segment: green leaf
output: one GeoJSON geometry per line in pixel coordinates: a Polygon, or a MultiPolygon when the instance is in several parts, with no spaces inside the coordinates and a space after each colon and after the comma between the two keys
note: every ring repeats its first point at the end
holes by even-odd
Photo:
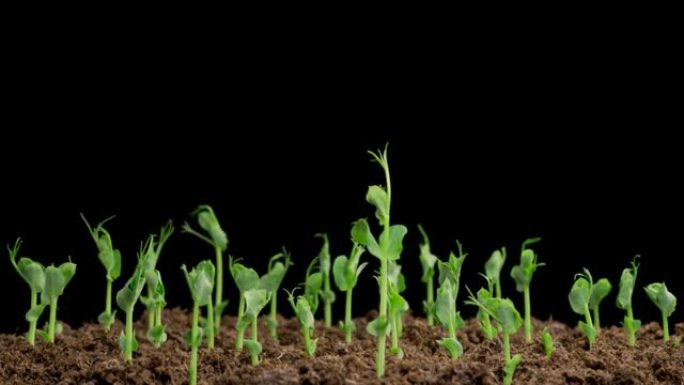
{"type": "Polygon", "coordinates": [[[40,304],[31,308],[25,315],[25,320],[30,323],[30,322],[34,322],[38,320],[46,307],[47,307],[47,304],[40,304]]]}
{"type": "Polygon", "coordinates": [[[187,283],[191,293],[194,302],[201,306],[206,306],[212,299],[211,297],[214,289],[215,267],[211,261],[207,260],[200,262],[192,271],[188,272],[184,264],[181,268],[185,274],[187,283]]]}
{"type": "Polygon", "coordinates": [[[125,312],[131,311],[138,300],[145,284],[144,275],[144,269],[146,258],[144,251],[143,253],[144,245],[138,253],[138,262],[135,270],[133,274],[122,289],[117,292],[116,297],[117,305],[125,312]]]}
{"type": "Polygon", "coordinates": [[[67,262],[57,267],[53,265],[47,267],[45,271],[45,287],[41,295],[41,302],[48,303],[52,300],[57,298],[62,294],[64,289],[76,273],[76,265],[70,262],[67,262]]]}
{"type": "MultiPolygon", "coordinates": [[[[119,341],[119,345],[122,350],[122,351],[126,351],[126,340],[125,333],[122,331],[120,335],[119,341]]],[[[133,334],[132,339],[132,348],[131,352],[136,352],[138,349],[139,345],[137,340],[133,334]]]]}
{"type": "Polygon", "coordinates": [[[184,335],[184,339],[187,345],[191,348],[198,348],[201,344],[202,339],[204,334],[204,332],[202,328],[197,328],[197,333],[194,340],[192,337],[192,330],[188,330],[184,335]]]}
{"type": "Polygon", "coordinates": [[[360,219],[353,223],[351,233],[353,241],[363,246],[374,256],[381,259],[385,257],[377,241],[371,232],[368,223],[366,219],[360,219]]]}
{"type": "Polygon", "coordinates": [[[16,267],[16,269],[20,275],[29,285],[32,291],[40,293],[45,289],[45,268],[42,264],[35,262],[28,258],[22,257],[16,267]]]}
{"type": "Polygon", "coordinates": [[[122,256],[118,249],[113,251],[113,263],[110,269],[107,269],[108,273],[107,278],[113,281],[119,278],[121,273],[122,256]]]}
{"type": "Polygon", "coordinates": [[[231,266],[231,272],[237,287],[241,293],[245,293],[250,290],[258,288],[260,284],[260,280],[257,272],[253,269],[245,266],[239,263],[232,263],[231,266]]]}
{"type": "Polygon", "coordinates": [[[449,353],[452,359],[456,359],[463,354],[463,348],[461,343],[457,339],[453,338],[444,338],[437,341],[438,345],[446,349],[449,353]]]}
{"type": "Polygon", "coordinates": [[[252,356],[257,356],[261,354],[262,352],[262,346],[258,341],[252,340],[246,340],[245,342],[244,340],[244,345],[251,357],[252,356]]]}
{"type": "Polygon", "coordinates": [[[298,296],[295,303],[293,292],[288,292],[288,300],[296,316],[299,321],[301,326],[308,329],[314,327],[314,318],[309,302],[305,296],[298,296]]]}
{"type": "Polygon", "coordinates": [[[523,244],[523,250],[521,251],[520,264],[513,267],[511,271],[511,277],[516,281],[516,290],[519,292],[523,292],[530,284],[534,273],[538,267],[543,266],[543,264],[537,262],[537,255],[533,250],[525,248],[527,244],[534,243],[540,239],[527,239],[523,244]]]}
{"type": "Polygon", "coordinates": [[[453,287],[450,280],[444,280],[438,289],[435,304],[435,315],[440,323],[446,327],[451,323],[454,322],[455,310],[455,299],[453,291],[453,287]]]}
{"type": "Polygon", "coordinates": [[[269,291],[262,289],[252,289],[243,293],[245,300],[246,306],[245,313],[257,318],[262,309],[267,305],[271,298],[271,294],[269,291]]]}
{"type": "Polygon", "coordinates": [[[495,250],[485,264],[485,276],[494,282],[499,280],[500,274],[501,271],[505,262],[505,248],[499,250],[495,250]]]}
{"type": "Polygon", "coordinates": [[[382,225],[386,222],[389,215],[389,198],[387,193],[383,187],[377,185],[373,185],[369,187],[366,197],[367,202],[371,204],[376,207],[375,215],[381,225],[382,225]]]}
{"type": "Polygon", "coordinates": [[[591,287],[589,281],[582,277],[578,277],[580,278],[576,279],[570,292],[568,296],[569,301],[574,312],[581,315],[584,315],[588,307],[590,296],[591,291],[591,287]]]}
{"type": "Polygon", "coordinates": [[[194,213],[197,217],[200,227],[208,233],[214,245],[224,251],[227,249],[228,241],[227,235],[222,229],[216,216],[212,208],[208,205],[201,205],[196,209],[194,213]]]}
{"type": "Polygon", "coordinates": [[[99,324],[107,326],[110,326],[114,324],[116,317],[116,310],[115,310],[110,313],[103,312],[98,316],[98,320],[99,324]]]}
{"type": "Polygon", "coordinates": [[[501,325],[505,333],[512,334],[518,330],[522,324],[522,319],[519,313],[510,299],[501,299],[495,298],[490,301],[495,303],[495,318],[501,325]]]}
{"type": "Polygon", "coordinates": [[[589,325],[583,321],[579,321],[578,326],[578,327],[582,333],[586,336],[588,341],[589,341],[590,346],[593,345],[597,335],[596,329],[591,325],[589,325]]]}
{"type": "Polygon", "coordinates": [[[162,344],[167,341],[167,335],[165,331],[165,325],[158,325],[148,330],[146,334],[146,338],[151,342],[156,345],[162,344]]]}
{"type": "Polygon", "coordinates": [[[336,257],[333,263],[332,272],[333,270],[333,276],[335,283],[339,290],[345,292],[354,287],[351,285],[350,278],[347,273],[347,266],[349,262],[348,257],[341,255],[336,257]]]}
{"type": "MultiPolygon", "coordinates": [[[[399,259],[403,248],[403,239],[407,232],[407,228],[402,225],[392,225],[389,229],[388,245],[385,245],[386,249],[385,252],[386,258],[391,261],[399,259]]],[[[384,235],[381,235],[381,239],[383,239],[384,235]]]]}
{"type": "Polygon", "coordinates": [[[390,286],[388,292],[388,304],[390,316],[394,316],[398,314],[404,313],[409,310],[409,305],[407,301],[395,290],[390,286]]]}
{"type": "Polygon", "coordinates": [[[367,324],[366,331],[373,336],[377,337],[383,334],[386,336],[388,336],[390,332],[389,324],[385,316],[379,316],[379,317],[367,324]]]}
{"type": "Polygon", "coordinates": [[[264,289],[272,292],[277,291],[280,286],[285,275],[286,269],[284,264],[280,262],[276,262],[272,267],[267,274],[263,275],[260,279],[260,287],[264,289]]]}
{"type": "Polygon", "coordinates": [[[636,275],[638,270],[638,265],[634,262],[632,262],[632,267],[624,269],[622,273],[619,285],[619,289],[618,294],[616,300],[616,306],[621,309],[625,310],[631,307],[632,297],[636,279],[636,275]]]}
{"type": "Polygon", "coordinates": [[[424,242],[420,244],[420,252],[419,257],[423,273],[421,278],[422,282],[426,283],[433,278],[434,274],[434,267],[438,259],[435,255],[431,253],[431,250],[428,236],[421,225],[418,225],[419,232],[421,233],[424,242]]]}
{"type": "Polygon", "coordinates": [[[520,354],[516,354],[504,367],[504,376],[503,385],[511,385],[515,371],[517,367],[521,361],[521,357],[520,354]]]}
{"type": "Polygon", "coordinates": [[[549,332],[547,327],[545,327],[542,332],[541,339],[542,343],[544,347],[545,355],[549,358],[550,358],[555,350],[553,338],[549,332]]]}
{"type": "Polygon", "coordinates": [[[648,296],[651,300],[660,310],[666,317],[670,317],[675,310],[677,301],[675,296],[667,290],[665,283],[652,283],[644,288],[648,296]]]}
{"type": "Polygon", "coordinates": [[[604,278],[600,278],[592,287],[589,302],[589,307],[594,308],[598,307],[603,300],[612,290],[612,286],[608,279],[604,278]]]}

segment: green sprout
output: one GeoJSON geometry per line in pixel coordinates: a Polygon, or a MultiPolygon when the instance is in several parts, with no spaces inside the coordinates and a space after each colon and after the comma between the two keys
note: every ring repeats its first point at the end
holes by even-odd
{"type": "Polygon", "coordinates": [[[616,301],[616,306],[621,309],[627,311],[623,320],[623,325],[628,333],[628,339],[630,346],[634,346],[636,342],[636,333],[641,325],[641,321],[633,318],[632,297],[635,285],[639,265],[636,261],[637,256],[631,263],[631,268],[625,268],[622,273],[619,285],[619,290],[616,301]]]}
{"type": "Polygon", "coordinates": [[[510,348],[510,335],[516,332],[522,324],[521,316],[510,299],[491,298],[485,302],[481,302],[468,290],[470,295],[466,303],[475,306],[489,314],[501,327],[503,333],[504,367],[504,372],[503,385],[511,385],[514,373],[521,360],[520,354],[511,357],[510,348]]]}
{"type": "Polygon", "coordinates": [[[162,320],[162,313],[163,309],[166,304],[165,297],[165,289],[159,271],[155,268],[164,245],[174,231],[172,223],[173,222],[169,221],[160,229],[159,238],[156,243],[153,237],[148,244],[146,249],[145,278],[147,289],[147,297],[141,297],[141,301],[147,308],[148,330],[146,334],[147,338],[157,347],[161,345],[167,338],[162,320]]]}
{"type": "Polygon", "coordinates": [[[47,327],[47,332],[42,333],[44,338],[48,343],[54,343],[57,326],[57,321],[56,317],[58,301],[59,297],[63,294],[64,289],[76,273],[76,264],[70,262],[66,262],[57,267],[50,265],[45,268],[45,285],[44,289],[41,293],[41,302],[40,306],[44,307],[49,306],[49,319],[47,327]]]}
{"type": "Polygon", "coordinates": [[[544,348],[545,354],[547,358],[551,358],[551,357],[555,351],[555,348],[553,338],[549,331],[548,332],[548,327],[545,327],[542,332],[541,336],[541,340],[544,348]]]}
{"type": "Polygon", "coordinates": [[[579,321],[578,327],[582,333],[586,336],[589,343],[589,348],[592,348],[597,335],[591,315],[589,307],[590,299],[593,288],[593,280],[588,270],[584,268],[584,274],[577,274],[575,281],[568,296],[571,307],[574,312],[585,317],[585,321],[579,321]]]}
{"type": "Polygon", "coordinates": [[[320,295],[324,305],[324,322],[326,327],[332,327],[332,304],[335,300],[335,294],[331,289],[331,282],[330,273],[332,265],[330,252],[329,249],[329,242],[327,234],[323,233],[315,236],[323,239],[323,244],[319,254],[319,266],[322,277],[322,283],[323,287],[320,293],[320,295]]]}
{"type": "MultiPolygon", "coordinates": [[[[203,330],[199,327],[200,307],[207,306],[207,320],[213,319],[213,315],[209,308],[212,304],[212,293],[214,288],[215,272],[215,267],[211,261],[207,260],[201,262],[189,272],[184,264],[181,267],[185,276],[187,284],[191,293],[193,304],[192,321],[191,330],[185,336],[186,342],[191,349],[190,362],[188,369],[188,381],[190,385],[197,385],[197,380],[198,347],[200,347],[203,335],[203,330]]],[[[208,327],[207,331],[213,333],[213,328],[208,327]]]]}
{"type": "Polygon", "coordinates": [[[98,250],[98,257],[103,266],[105,267],[107,284],[106,289],[106,295],[105,310],[98,317],[98,321],[104,328],[107,333],[115,321],[116,310],[112,311],[112,283],[120,276],[121,270],[121,254],[118,249],[114,249],[112,239],[110,234],[104,227],[105,223],[114,218],[114,216],[107,218],[99,223],[94,227],[91,226],[83,214],[81,212],[81,217],[96,245],[98,250]]]}
{"type": "Polygon", "coordinates": [[[288,300],[292,307],[300,324],[304,341],[305,348],[305,352],[308,358],[312,358],[315,352],[317,344],[317,339],[312,339],[312,335],[314,330],[314,317],[306,297],[301,295],[296,298],[296,303],[294,297],[294,291],[290,292],[286,290],[288,294],[288,300]]]}
{"type": "Polygon", "coordinates": [[[395,261],[391,261],[388,266],[388,311],[390,323],[390,331],[391,341],[390,352],[400,358],[403,358],[403,351],[399,345],[399,338],[401,338],[403,327],[403,316],[409,309],[409,304],[400,294],[406,290],[405,278],[401,271],[401,266],[395,261]]]}
{"type": "Polygon", "coordinates": [[[215,251],[216,263],[215,302],[213,305],[215,314],[214,318],[215,330],[219,329],[221,321],[221,316],[229,301],[223,301],[223,252],[227,249],[228,243],[227,235],[221,227],[219,222],[212,208],[208,205],[200,205],[192,214],[197,216],[198,224],[209,236],[205,235],[193,229],[187,221],[182,227],[183,232],[191,234],[213,246],[215,251]]]}
{"type": "Polygon", "coordinates": [[[291,259],[291,255],[283,247],[283,252],[275,255],[269,260],[268,267],[268,272],[260,278],[260,286],[271,293],[270,308],[270,313],[267,322],[269,333],[272,337],[277,339],[277,329],[278,325],[277,316],[277,292],[287,271],[292,264],[291,259]],[[284,258],[284,262],[280,260],[284,258]]]}
{"type": "Polygon", "coordinates": [[[17,272],[25,282],[29,285],[31,294],[30,307],[25,316],[25,318],[29,324],[29,329],[26,338],[30,345],[34,345],[37,326],[37,322],[44,308],[38,304],[38,295],[42,293],[45,287],[45,266],[26,257],[21,257],[17,264],[17,258],[22,242],[18,237],[12,248],[7,244],[7,249],[9,253],[10,260],[17,272]]]}
{"type": "MultiPolygon", "coordinates": [[[[602,278],[592,284],[592,286],[589,303],[589,307],[592,311],[593,315],[593,321],[594,325],[597,335],[600,334],[600,330],[601,328],[599,308],[600,304],[608,295],[612,289],[612,285],[609,280],[605,278],[602,278]]],[[[590,273],[587,271],[585,272],[588,274],[590,273]]]]}
{"type": "Polygon", "coordinates": [[[313,313],[315,314],[319,305],[319,297],[322,289],[323,277],[319,267],[320,263],[320,257],[315,257],[309,264],[305,274],[304,291],[304,295],[307,299],[313,313]],[[315,271],[314,269],[318,269],[320,271],[315,271]]]}
{"type": "Polygon", "coordinates": [[[662,317],[663,339],[666,343],[670,340],[668,319],[675,310],[677,301],[675,296],[667,290],[665,283],[654,283],[650,284],[644,288],[648,296],[654,304],[658,307],[661,312],[662,317]]]}
{"type": "MultiPolygon", "coordinates": [[[[367,262],[359,264],[360,257],[365,250],[359,244],[354,243],[349,257],[342,255],[335,258],[333,265],[333,276],[335,283],[339,290],[346,293],[345,310],[345,316],[344,321],[340,321],[340,328],[345,334],[345,340],[347,344],[351,343],[352,337],[352,333],[356,330],[356,326],[352,319],[352,294],[353,290],[356,285],[359,276],[366,266],[367,262]]],[[[310,308],[307,302],[306,307],[310,308]]]]}
{"type": "Polygon", "coordinates": [[[513,267],[510,274],[516,283],[516,291],[524,293],[524,327],[525,337],[528,343],[532,341],[531,304],[530,306],[530,285],[533,275],[537,268],[544,265],[544,263],[537,263],[537,255],[533,250],[528,248],[528,246],[538,242],[542,239],[538,237],[528,239],[523,242],[521,249],[520,260],[520,264],[513,267]]]}
{"type": "Polygon", "coordinates": [[[456,310],[456,302],[457,288],[453,286],[451,280],[445,278],[441,283],[437,293],[437,299],[435,305],[435,314],[438,320],[448,331],[448,337],[439,340],[438,344],[446,349],[454,361],[463,354],[463,348],[461,344],[457,339],[456,332],[459,321],[460,317],[456,310]]]}
{"type": "Polygon", "coordinates": [[[355,222],[352,229],[352,239],[366,248],[369,252],[380,260],[379,274],[378,278],[380,301],[378,311],[378,318],[368,324],[367,331],[377,338],[376,373],[378,377],[384,376],[385,348],[386,337],[389,331],[388,314],[388,298],[389,294],[388,275],[388,266],[391,262],[399,259],[403,248],[402,242],[407,230],[403,225],[390,225],[391,189],[390,175],[386,149],[382,152],[369,152],[378,163],[384,171],[386,183],[386,189],[377,185],[370,186],[365,199],[376,208],[375,215],[383,229],[378,241],[372,233],[366,219],[360,219],[355,222]]]}
{"type": "MultiPolygon", "coordinates": [[[[485,275],[489,282],[491,280],[497,298],[502,298],[502,291],[500,279],[500,274],[505,262],[506,258],[506,249],[507,248],[503,247],[499,250],[495,250],[485,264],[485,275]]],[[[491,294],[491,288],[490,291],[491,294]]]]}
{"type": "Polygon", "coordinates": [[[424,229],[421,225],[418,225],[419,232],[421,233],[424,242],[420,244],[420,252],[419,257],[422,268],[423,275],[422,273],[421,281],[426,284],[426,299],[423,303],[424,311],[426,315],[428,326],[434,326],[434,289],[433,285],[434,275],[434,267],[438,259],[435,255],[431,253],[429,239],[424,229]]]}
{"type": "Polygon", "coordinates": [[[233,259],[230,256],[229,265],[231,274],[240,293],[238,308],[237,322],[236,355],[243,351],[244,343],[244,334],[249,322],[245,323],[240,321],[245,318],[246,302],[246,293],[251,290],[259,289],[260,285],[260,280],[257,272],[253,269],[249,268],[233,259]]]}
{"type": "Polygon", "coordinates": [[[258,325],[257,320],[259,315],[263,308],[267,305],[271,298],[271,294],[269,291],[262,289],[251,289],[244,292],[245,304],[245,310],[243,316],[238,321],[237,326],[238,330],[242,330],[243,334],[245,329],[250,325],[252,326],[251,335],[251,339],[244,342],[244,344],[251,357],[251,364],[256,366],[259,362],[259,356],[262,351],[262,346],[258,340],[258,325]]]}
{"type": "MultiPolygon", "coordinates": [[[[439,275],[438,280],[441,286],[444,281],[450,281],[453,294],[454,302],[456,302],[457,300],[460,284],[460,278],[463,264],[468,254],[463,252],[462,245],[459,241],[456,241],[459,255],[458,257],[451,251],[447,262],[439,261],[438,264],[439,275]]],[[[456,304],[454,303],[454,309],[455,315],[454,324],[456,331],[463,327],[465,323],[456,308],[456,304]]]]}
{"type": "Polygon", "coordinates": [[[119,290],[116,296],[116,302],[120,309],[125,312],[126,316],[125,323],[125,328],[120,337],[120,346],[122,350],[125,361],[131,361],[133,356],[133,352],[137,351],[138,345],[133,328],[133,313],[135,305],[138,301],[145,285],[145,266],[148,255],[145,251],[154,238],[150,236],[143,246],[142,244],[137,256],[137,264],[135,270],[123,288],[119,290]]]}
{"type": "MultiPolygon", "coordinates": [[[[491,322],[491,318],[488,312],[478,308],[478,312],[476,316],[479,322],[485,338],[490,340],[494,338],[497,334],[497,329],[493,326],[491,322]]],[[[492,294],[492,283],[485,275],[484,277],[488,283],[488,288],[480,288],[477,293],[477,298],[480,303],[487,303],[490,299],[494,297],[492,294]]]]}

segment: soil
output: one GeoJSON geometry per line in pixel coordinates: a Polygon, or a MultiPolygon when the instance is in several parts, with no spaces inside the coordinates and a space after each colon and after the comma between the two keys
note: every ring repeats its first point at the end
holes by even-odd
{"type": "MultiPolygon", "coordinates": [[[[261,325],[260,334],[264,348],[262,363],[253,368],[246,353],[235,357],[233,344],[235,339],[235,317],[225,317],[214,351],[201,350],[198,374],[199,384],[348,384],[500,384],[502,375],[502,348],[498,340],[484,340],[477,324],[472,319],[458,334],[466,353],[455,362],[434,342],[445,333],[438,327],[428,327],[424,319],[407,316],[402,345],[405,355],[402,360],[388,355],[385,378],[378,380],[375,376],[375,340],[365,333],[365,324],[373,315],[357,320],[358,329],[351,345],[346,345],[341,332],[336,328],[327,329],[317,325],[318,349],[313,359],[305,358],[297,320],[280,319],[280,343],[267,336],[265,324],[261,325]]],[[[33,348],[19,335],[0,335],[0,384],[38,385],[171,384],[186,384],[188,355],[183,336],[189,325],[188,313],[177,308],[165,312],[169,338],[158,350],[144,340],[144,321],[136,324],[140,348],[132,363],[124,363],[117,343],[122,326],[118,322],[107,336],[99,325],[87,324],[76,330],[66,327],[53,346],[40,342],[33,348]]],[[[578,331],[558,322],[534,322],[537,331],[546,324],[554,337],[557,349],[552,358],[546,358],[538,338],[532,345],[525,343],[521,334],[512,337],[512,353],[522,353],[523,359],[515,374],[514,384],[580,384],[603,385],[653,384],[684,385],[684,344],[678,347],[663,343],[661,330],[657,323],[646,324],[640,331],[636,347],[628,347],[623,329],[615,327],[603,329],[593,349],[589,351],[586,341],[578,331]]],[[[671,328],[679,336],[684,336],[684,323],[671,328]]]]}

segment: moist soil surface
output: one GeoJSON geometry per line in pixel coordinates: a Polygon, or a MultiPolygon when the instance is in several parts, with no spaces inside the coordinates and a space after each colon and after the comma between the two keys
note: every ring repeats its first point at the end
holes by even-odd
{"type": "MultiPolygon", "coordinates": [[[[198,375],[198,384],[483,384],[500,384],[502,376],[502,348],[500,340],[485,340],[476,322],[471,319],[457,335],[464,346],[464,355],[454,362],[435,341],[445,335],[440,327],[429,327],[423,318],[406,317],[402,345],[405,355],[399,359],[388,354],[385,377],[379,381],[375,375],[375,340],[364,331],[372,313],[365,318],[356,319],[358,328],[351,345],[345,344],[343,335],[336,327],[328,329],[317,323],[318,347],[314,359],[305,358],[299,324],[293,319],[280,319],[279,342],[267,336],[265,322],[261,322],[260,336],[264,349],[261,365],[252,367],[247,352],[235,356],[235,317],[225,317],[213,352],[201,348],[198,375]]],[[[99,325],[87,324],[79,329],[72,329],[65,325],[54,346],[39,342],[33,348],[19,335],[0,335],[0,384],[52,385],[157,384],[187,384],[188,353],[183,336],[189,325],[189,313],[178,309],[165,311],[168,341],[159,348],[155,348],[144,339],[145,320],[136,324],[140,348],[131,363],[124,363],[118,343],[122,326],[119,321],[107,335],[99,325]]],[[[624,330],[616,327],[603,329],[591,352],[582,333],[561,323],[535,321],[536,337],[534,343],[526,344],[521,333],[511,337],[512,354],[521,353],[523,358],[515,374],[513,384],[613,384],[655,384],[684,385],[684,344],[678,347],[663,343],[660,326],[656,323],[646,324],[639,333],[636,347],[628,346],[624,330]],[[547,326],[554,337],[556,350],[551,359],[545,356],[538,335],[542,326],[547,326]]],[[[671,327],[675,335],[684,336],[684,323],[671,327]]]]}

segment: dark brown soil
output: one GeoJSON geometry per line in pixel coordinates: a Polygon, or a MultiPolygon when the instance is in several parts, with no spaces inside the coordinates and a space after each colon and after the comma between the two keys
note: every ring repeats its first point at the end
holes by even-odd
{"type": "MultiPolygon", "coordinates": [[[[348,347],[338,329],[317,328],[318,348],[314,359],[305,359],[297,321],[281,319],[280,344],[267,337],[263,339],[264,351],[262,364],[253,368],[246,353],[236,358],[234,354],[234,317],[226,317],[214,351],[201,350],[198,380],[200,384],[415,384],[501,384],[502,355],[500,342],[483,340],[479,329],[472,319],[458,334],[466,353],[454,363],[435,342],[443,333],[440,327],[429,328],[423,320],[407,317],[402,345],[406,356],[401,360],[388,356],[386,367],[387,376],[380,381],[376,379],[374,369],[375,341],[364,332],[367,319],[359,319],[354,342],[348,347]]],[[[143,340],[143,322],[138,325],[138,336],[141,346],[132,363],[123,363],[117,340],[122,327],[119,322],[107,336],[98,325],[90,324],[73,331],[67,326],[54,345],[39,343],[34,347],[29,346],[21,336],[0,334],[0,384],[53,385],[81,384],[86,385],[121,384],[186,384],[188,354],[182,337],[189,325],[187,313],[174,309],[166,312],[169,340],[158,350],[143,340]]],[[[547,322],[556,342],[556,353],[548,360],[539,341],[527,345],[520,334],[512,338],[512,353],[522,353],[523,360],[515,374],[514,384],[613,384],[655,384],[684,385],[684,346],[676,347],[662,343],[660,327],[655,323],[647,324],[639,333],[637,347],[628,347],[622,328],[604,329],[592,351],[588,350],[585,340],[579,332],[557,322],[547,322]]],[[[678,336],[684,336],[684,324],[679,324],[674,329],[678,336]]],[[[266,326],[262,324],[261,336],[266,336],[266,326]]]]}

